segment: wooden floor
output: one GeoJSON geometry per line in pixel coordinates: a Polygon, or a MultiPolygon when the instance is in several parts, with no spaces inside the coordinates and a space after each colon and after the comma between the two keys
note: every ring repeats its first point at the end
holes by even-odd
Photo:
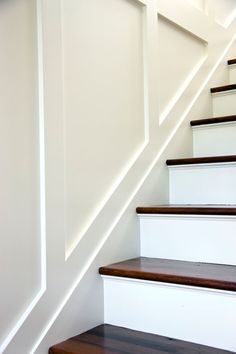
{"type": "Polygon", "coordinates": [[[66,341],[54,346],[49,350],[49,354],[220,354],[233,353],[231,352],[212,348],[204,346],[160,336],[145,333],[108,325],[101,325],[81,335],[72,338],[66,341]]]}
{"type": "Polygon", "coordinates": [[[194,262],[174,260],[139,257],[100,268],[98,273],[105,275],[140,279],[145,280],[179,284],[193,286],[218,289],[230,291],[236,291],[236,266],[214,264],[194,262]]]}

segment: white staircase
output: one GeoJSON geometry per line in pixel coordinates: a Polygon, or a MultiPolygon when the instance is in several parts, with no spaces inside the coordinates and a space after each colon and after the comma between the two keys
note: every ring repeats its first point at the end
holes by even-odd
{"type": "MultiPolygon", "coordinates": [[[[104,281],[104,301],[105,323],[184,340],[226,350],[236,352],[236,206],[236,175],[236,85],[212,89],[213,118],[192,122],[194,158],[170,160],[167,161],[170,177],[170,205],[137,208],[140,223],[141,257],[150,257],[150,262],[144,258],[137,271],[130,262],[111,266],[100,268],[104,281]],[[160,271],[156,264],[163,261],[160,271]]],[[[230,83],[236,83],[236,64],[229,63],[230,83]]]]}

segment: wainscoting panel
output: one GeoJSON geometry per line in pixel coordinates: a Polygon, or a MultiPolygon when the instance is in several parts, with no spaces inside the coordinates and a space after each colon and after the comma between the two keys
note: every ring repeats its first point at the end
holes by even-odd
{"type": "Polygon", "coordinates": [[[188,85],[204,61],[206,54],[206,43],[181,27],[161,16],[159,16],[158,22],[159,26],[158,30],[159,60],[158,66],[159,78],[159,82],[162,82],[162,89],[159,97],[160,103],[159,107],[160,111],[160,122],[163,122],[166,117],[188,85]]]}
{"type": "Polygon", "coordinates": [[[144,8],[139,2],[123,0],[103,0],[99,1],[89,0],[64,0],[62,8],[63,73],[63,83],[65,155],[66,240],[67,252],[71,252],[95,218],[104,203],[104,199],[108,198],[123,173],[145,142],[144,91],[143,28],[144,8]]]}
{"type": "Polygon", "coordinates": [[[21,318],[30,306],[41,289],[41,238],[40,215],[40,182],[39,159],[39,129],[37,75],[37,35],[36,2],[25,0],[0,1],[0,95],[1,99],[0,108],[0,150],[1,172],[0,195],[1,199],[0,212],[0,233],[1,237],[0,254],[1,263],[0,270],[1,293],[0,314],[2,324],[0,328],[0,343],[14,334],[21,318]]]}

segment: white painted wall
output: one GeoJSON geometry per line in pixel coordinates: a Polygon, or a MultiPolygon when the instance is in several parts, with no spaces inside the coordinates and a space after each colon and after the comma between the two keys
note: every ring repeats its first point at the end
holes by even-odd
{"type": "MultiPolygon", "coordinates": [[[[0,311],[2,322],[0,333],[0,352],[12,354],[16,352],[46,354],[48,346],[103,322],[103,294],[102,283],[96,271],[99,265],[139,255],[138,223],[134,211],[138,204],[168,202],[168,175],[164,162],[166,158],[192,154],[191,130],[188,124],[189,120],[212,115],[209,88],[227,81],[226,58],[236,56],[235,43],[236,23],[232,22],[226,29],[215,22],[210,2],[206,6],[207,12],[200,11],[187,0],[83,0],[79,1],[37,0],[5,0],[0,2],[1,92],[1,155],[2,159],[1,198],[2,203],[1,242],[1,259],[3,263],[0,273],[2,288],[0,311]],[[177,53],[170,64],[168,48],[174,48],[177,53]],[[165,119],[161,119],[160,111],[166,111],[165,119]],[[172,92],[166,90],[167,78],[172,92]],[[46,226],[44,217],[44,207],[46,211],[46,226]],[[46,241],[44,237],[44,226],[46,227],[46,241]]],[[[225,1],[225,18],[229,11],[225,1]]]]}
{"type": "Polygon", "coordinates": [[[164,121],[168,114],[176,103],[181,95],[185,90],[203,63],[206,57],[206,42],[197,37],[192,33],[160,16],[158,20],[158,44],[159,48],[158,63],[158,82],[162,83],[159,95],[159,104],[160,124],[164,121]]]}
{"type": "Polygon", "coordinates": [[[188,0],[190,4],[191,4],[200,10],[204,10],[205,6],[204,8],[205,4],[205,0],[188,0]]]}
{"type": "Polygon", "coordinates": [[[63,83],[63,102],[64,106],[63,119],[65,135],[65,182],[66,204],[66,240],[67,252],[71,253],[83,235],[84,231],[88,228],[106,198],[110,195],[121,176],[145,143],[144,117],[144,92],[143,37],[143,9],[141,4],[124,0],[99,1],[87,0],[86,2],[74,0],[65,0],[62,7],[63,83]],[[102,25],[98,22],[98,18],[102,19],[102,25]]]}
{"type": "Polygon", "coordinates": [[[235,1],[233,0],[210,0],[208,4],[209,9],[212,14],[215,18],[218,23],[223,26],[227,28],[234,19],[235,19],[236,15],[236,8],[235,1]]]}

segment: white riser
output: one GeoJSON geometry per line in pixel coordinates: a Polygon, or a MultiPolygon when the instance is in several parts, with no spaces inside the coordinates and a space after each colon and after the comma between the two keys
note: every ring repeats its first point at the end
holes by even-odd
{"type": "Polygon", "coordinates": [[[193,134],[193,149],[194,157],[209,156],[232,155],[236,154],[236,122],[229,123],[211,124],[212,125],[197,126],[192,128],[193,134]]]}
{"type": "Polygon", "coordinates": [[[236,295],[232,293],[212,291],[189,287],[171,285],[145,281],[138,281],[130,279],[108,277],[104,277],[104,291],[105,301],[104,303],[105,323],[175,338],[229,350],[236,351],[235,321],[236,315],[236,295]]]}
{"type": "Polygon", "coordinates": [[[236,204],[236,190],[235,186],[236,180],[236,163],[228,163],[226,164],[212,164],[176,166],[169,167],[169,202],[172,204],[236,204]]]}
{"type": "Polygon", "coordinates": [[[161,258],[190,261],[215,263],[236,265],[236,256],[235,252],[236,246],[236,217],[202,216],[187,216],[181,215],[177,216],[169,215],[139,215],[140,222],[141,256],[146,257],[161,258]]]}
{"type": "Polygon", "coordinates": [[[221,116],[234,115],[236,112],[236,92],[235,90],[233,91],[227,91],[220,93],[216,93],[212,94],[212,104],[213,116],[216,117],[221,116]]]}
{"type": "Polygon", "coordinates": [[[236,64],[234,65],[229,65],[229,83],[231,84],[235,84],[236,82],[236,64]]]}

